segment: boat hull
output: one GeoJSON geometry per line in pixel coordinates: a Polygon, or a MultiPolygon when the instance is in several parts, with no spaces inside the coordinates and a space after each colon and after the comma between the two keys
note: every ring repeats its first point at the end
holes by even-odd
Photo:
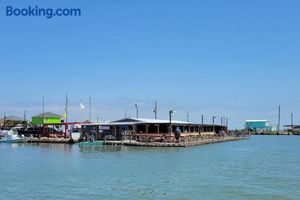
{"type": "Polygon", "coordinates": [[[81,146],[90,146],[103,145],[104,142],[102,141],[96,141],[92,142],[86,141],[88,142],[79,142],[78,145],[81,146]]]}
{"type": "Polygon", "coordinates": [[[28,141],[25,139],[17,139],[13,140],[0,140],[0,143],[25,143],[28,141]]]}

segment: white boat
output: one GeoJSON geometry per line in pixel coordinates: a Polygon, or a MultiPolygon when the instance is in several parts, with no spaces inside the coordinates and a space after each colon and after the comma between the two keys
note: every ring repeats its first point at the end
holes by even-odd
{"type": "Polygon", "coordinates": [[[17,130],[13,129],[9,130],[2,131],[3,137],[4,138],[0,139],[0,143],[12,143],[27,142],[27,139],[23,137],[19,136],[17,130]]]}

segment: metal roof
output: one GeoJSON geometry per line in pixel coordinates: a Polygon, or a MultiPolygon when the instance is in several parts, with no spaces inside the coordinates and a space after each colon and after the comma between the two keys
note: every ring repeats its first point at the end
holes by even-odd
{"type": "MultiPolygon", "coordinates": [[[[170,123],[169,120],[150,119],[140,118],[124,118],[126,119],[122,119],[110,122],[89,123],[84,123],[81,125],[98,125],[102,126],[119,125],[126,125],[145,124],[168,124],[170,123]]],[[[186,125],[205,126],[210,126],[220,127],[223,125],[217,124],[206,124],[192,123],[184,121],[172,120],[172,124],[179,125],[186,125]]]]}
{"type": "MultiPolygon", "coordinates": [[[[23,121],[24,119],[20,117],[14,115],[12,116],[7,116],[6,115],[5,120],[16,121],[23,121]]],[[[4,118],[1,118],[0,120],[3,121],[4,118]]]]}
{"type": "MultiPolygon", "coordinates": [[[[126,122],[145,123],[151,123],[166,124],[171,122],[168,120],[153,119],[139,118],[124,118],[126,119],[116,120],[118,121],[113,121],[113,123],[126,122]]],[[[179,124],[191,124],[191,123],[183,121],[173,120],[172,119],[172,123],[179,124]]]]}
{"type": "Polygon", "coordinates": [[[49,112],[46,112],[38,115],[32,116],[35,117],[39,117],[52,118],[50,117],[57,118],[62,118],[62,116],[60,115],[49,112]]]}
{"type": "Polygon", "coordinates": [[[269,120],[245,120],[245,122],[269,122],[269,120]]]}

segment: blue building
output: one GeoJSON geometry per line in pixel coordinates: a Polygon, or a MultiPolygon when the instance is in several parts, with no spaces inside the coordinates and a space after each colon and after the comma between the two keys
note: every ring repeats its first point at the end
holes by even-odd
{"type": "Polygon", "coordinates": [[[267,120],[246,120],[245,123],[245,128],[246,130],[261,131],[274,131],[277,129],[269,123],[271,122],[267,120]]]}

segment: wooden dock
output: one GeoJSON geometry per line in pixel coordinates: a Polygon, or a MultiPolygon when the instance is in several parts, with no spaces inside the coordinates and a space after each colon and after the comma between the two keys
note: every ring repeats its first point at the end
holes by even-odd
{"type": "Polygon", "coordinates": [[[32,138],[28,139],[27,143],[56,143],[69,144],[73,144],[77,142],[79,142],[68,138],[48,138],[44,137],[42,138],[32,138]]]}
{"type": "Polygon", "coordinates": [[[191,141],[180,142],[176,143],[177,142],[148,142],[128,141],[130,140],[122,141],[104,141],[104,144],[107,145],[115,145],[134,146],[153,147],[186,147],[200,145],[206,144],[219,143],[224,142],[241,140],[250,138],[247,136],[242,136],[236,137],[238,136],[227,136],[225,137],[220,137],[203,139],[203,138],[191,141]]]}

